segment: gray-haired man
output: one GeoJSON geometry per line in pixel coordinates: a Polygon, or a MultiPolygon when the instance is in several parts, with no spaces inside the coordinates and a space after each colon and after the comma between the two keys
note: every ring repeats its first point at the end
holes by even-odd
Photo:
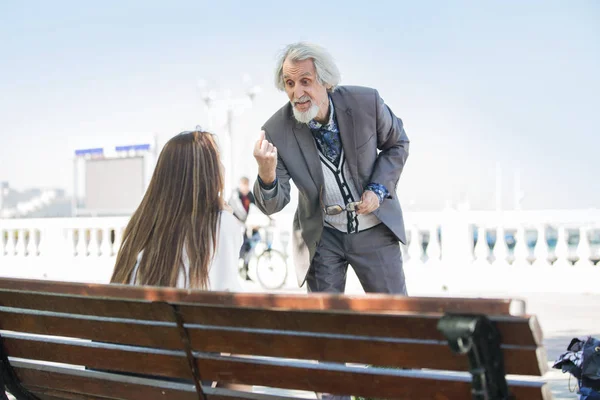
{"type": "Polygon", "coordinates": [[[268,215],[284,209],[290,198],[290,178],[299,189],[299,202],[294,219],[293,230],[294,260],[299,286],[306,281],[310,292],[344,292],[348,263],[352,266],[366,292],[407,294],[399,242],[406,243],[402,211],[396,195],[398,181],[408,156],[409,142],[401,122],[384,103],[375,89],[339,85],[341,75],[330,54],[318,45],[300,42],[287,46],[282,53],[276,68],[275,85],[287,94],[290,101],[267,121],[255,146],[254,155],[258,164],[258,178],[253,189],[257,206],[268,215]]]}

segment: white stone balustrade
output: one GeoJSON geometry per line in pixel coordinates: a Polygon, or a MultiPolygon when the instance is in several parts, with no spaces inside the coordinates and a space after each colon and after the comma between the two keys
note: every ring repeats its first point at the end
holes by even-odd
{"type": "MultiPolygon", "coordinates": [[[[556,291],[568,286],[573,290],[600,293],[597,283],[600,279],[600,264],[594,265],[600,257],[600,210],[518,211],[495,212],[446,210],[438,212],[405,212],[408,245],[404,247],[404,262],[409,288],[416,287],[418,292],[446,290],[459,293],[480,290],[492,291],[503,289],[547,291],[556,291]],[[488,244],[488,234],[496,239],[492,250],[488,244]],[[514,238],[514,246],[508,244],[506,236],[514,238]],[[555,239],[557,246],[550,246],[549,242],[555,239]],[[578,274],[586,275],[586,279],[579,279],[578,274]],[[474,245],[474,232],[477,232],[477,240],[474,245]],[[566,285],[571,280],[576,285],[566,285]]],[[[126,216],[97,218],[0,219],[0,276],[29,277],[48,279],[105,282],[109,279],[128,219],[126,216]]],[[[286,219],[282,219],[279,229],[291,226],[286,219]]]]}

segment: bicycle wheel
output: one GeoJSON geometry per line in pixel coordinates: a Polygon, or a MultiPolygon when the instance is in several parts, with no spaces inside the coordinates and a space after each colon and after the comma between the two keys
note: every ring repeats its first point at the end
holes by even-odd
{"type": "Polygon", "coordinates": [[[258,257],[256,267],[256,273],[259,283],[266,289],[277,289],[282,287],[285,283],[288,274],[286,257],[279,251],[272,249],[267,249],[258,257]]]}

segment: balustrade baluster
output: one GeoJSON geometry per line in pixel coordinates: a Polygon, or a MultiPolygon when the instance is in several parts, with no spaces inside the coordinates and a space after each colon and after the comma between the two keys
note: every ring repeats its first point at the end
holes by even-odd
{"type": "Polygon", "coordinates": [[[2,257],[7,256],[8,248],[8,237],[9,231],[4,229],[5,230],[0,230],[0,257],[2,257]]]}
{"type": "Polygon", "coordinates": [[[23,257],[27,256],[27,248],[28,234],[27,229],[22,228],[18,230],[18,239],[16,248],[16,252],[17,256],[23,257]]]}
{"type": "Polygon", "coordinates": [[[89,238],[88,247],[88,255],[92,257],[98,257],[100,254],[100,242],[102,239],[101,234],[101,230],[97,228],[88,228],[89,235],[88,233],[89,238]]]}
{"type": "Polygon", "coordinates": [[[112,256],[111,230],[111,228],[109,227],[104,227],[101,231],[101,241],[100,248],[101,256],[107,258],[112,256]]]}
{"type": "Polygon", "coordinates": [[[440,260],[441,252],[441,247],[438,235],[438,227],[439,226],[435,225],[429,229],[429,243],[427,247],[427,263],[432,264],[439,264],[440,260]]]}
{"type": "Polygon", "coordinates": [[[515,235],[514,259],[513,264],[520,266],[526,265],[530,262],[528,260],[529,254],[529,249],[527,245],[525,231],[524,227],[522,225],[518,225],[515,235]]]}
{"type": "Polygon", "coordinates": [[[86,229],[84,228],[75,228],[76,236],[77,234],[76,251],[77,257],[86,257],[87,255],[87,246],[86,229]]]}
{"type": "Polygon", "coordinates": [[[477,240],[474,251],[474,262],[481,265],[488,265],[489,263],[488,258],[490,251],[487,241],[487,231],[485,226],[482,225],[477,227],[478,236],[477,234],[477,240]]]}
{"type": "Polygon", "coordinates": [[[556,259],[553,264],[553,266],[558,267],[567,267],[572,265],[568,259],[569,254],[568,247],[568,242],[566,232],[566,228],[563,226],[559,226],[557,229],[557,241],[556,246],[554,252],[556,259]]]}
{"type": "Polygon", "coordinates": [[[589,232],[587,227],[580,227],[580,235],[579,242],[577,248],[577,255],[578,259],[575,264],[576,267],[588,267],[592,265],[590,258],[591,256],[591,250],[589,241],[588,232],[589,232]]]}
{"type": "Polygon", "coordinates": [[[505,231],[504,227],[500,226],[497,230],[496,239],[495,245],[493,250],[494,258],[493,265],[496,267],[506,267],[508,264],[507,257],[508,259],[508,250],[505,235],[505,231]]]}
{"type": "Polygon", "coordinates": [[[545,225],[537,226],[537,238],[533,253],[535,259],[532,265],[536,267],[547,267],[549,264],[548,258],[549,254],[549,250],[545,233],[546,228],[545,225]]]}
{"type": "Polygon", "coordinates": [[[423,263],[421,258],[422,254],[422,240],[420,232],[417,227],[413,227],[410,232],[411,232],[411,239],[409,244],[408,251],[409,256],[411,265],[417,265],[423,263]]]}

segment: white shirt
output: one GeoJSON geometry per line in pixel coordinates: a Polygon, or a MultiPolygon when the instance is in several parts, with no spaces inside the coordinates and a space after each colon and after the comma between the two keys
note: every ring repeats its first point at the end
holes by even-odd
{"type": "MultiPolygon", "coordinates": [[[[209,290],[216,291],[224,291],[239,292],[243,291],[240,281],[238,270],[238,262],[239,252],[242,245],[242,238],[239,221],[229,212],[223,210],[220,214],[219,223],[217,229],[217,242],[216,251],[209,267],[209,290]]],[[[176,288],[189,288],[189,259],[184,246],[182,258],[185,271],[180,271],[176,288]]],[[[130,284],[134,284],[143,251],[137,257],[138,261],[131,276],[130,284]]]]}

